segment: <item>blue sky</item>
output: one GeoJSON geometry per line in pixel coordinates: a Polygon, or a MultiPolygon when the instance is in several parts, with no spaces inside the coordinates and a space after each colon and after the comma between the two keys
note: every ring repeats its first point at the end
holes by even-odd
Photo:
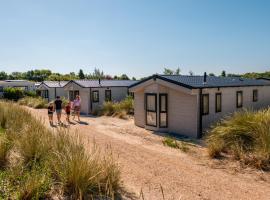
{"type": "Polygon", "coordinates": [[[47,68],[61,73],[76,72],[81,68],[86,72],[91,72],[96,67],[111,75],[126,73],[130,76],[141,77],[151,75],[155,73],[162,73],[164,67],[175,68],[180,67],[183,74],[187,74],[190,70],[197,74],[201,74],[205,71],[219,74],[224,69],[229,73],[239,73],[253,71],[263,72],[270,69],[270,1],[240,0],[155,0],[98,0],[94,1],[88,0],[83,1],[77,0],[36,0],[30,1],[12,0],[6,1],[0,0],[0,71],[24,71],[37,68],[47,68]]]}

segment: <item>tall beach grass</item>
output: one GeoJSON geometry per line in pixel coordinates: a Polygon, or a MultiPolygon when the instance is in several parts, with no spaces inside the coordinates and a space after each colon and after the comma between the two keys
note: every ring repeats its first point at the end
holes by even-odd
{"type": "Polygon", "coordinates": [[[92,147],[92,151],[87,151],[84,147],[84,142],[77,134],[72,134],[61,128],[57,132],[53,132],[48,129],[38,120],[31,116],[29,112],[18,105],[14,103],[0,102],[0,123],[3,130],[0,134],[0,163],[2,167],[0,169],[0,199],[37,199],[52,198],[52,195],[59,195],[64,198],[68,197],[71,199],[92,199],[99,198],[112,199],[116,198],[119,193],[120,183],[120,172],[117,164],[114,160],[112,155],[101,153],[96,145],[91,143],[92,147]]]}
{"type": "Polygon", "coordinates": [[[215,125],[208,133],[206,137],[206,141],[208,146],[209,154],[212,157],[219,157],[223,153],[228,153],[232,155],[236,159],[248,165],[250,165],[260,169],[266,170],[270,170],[270,108],[258,111],[244,110],[240,112],[237,112],[230,117],[227,117],[220,122],[215,125]]]}

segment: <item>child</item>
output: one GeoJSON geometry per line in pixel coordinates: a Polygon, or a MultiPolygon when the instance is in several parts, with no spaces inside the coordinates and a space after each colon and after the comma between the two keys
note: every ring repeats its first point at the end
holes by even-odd
{"type": "Polygon", "coordinates": [[[71,106],[71,102],[69,101],[65,108],[66,114],[66,119],[69,124],[70,122],[70,118],[71,106]]]}
{"type": "Polygon", "coordinates": [[[53,117],[54,107],[52,102],[50,102],[48,108],[48,114],[50,125],[53,125],[53,117]]]}

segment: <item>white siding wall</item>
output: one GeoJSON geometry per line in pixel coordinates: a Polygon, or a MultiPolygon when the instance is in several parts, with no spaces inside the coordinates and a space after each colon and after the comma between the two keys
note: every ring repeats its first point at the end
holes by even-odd
{"type": "MultiPolygon", "coordinates": [[[[134,103],[134,112],[135,124],[139,126],[144,127],[149,130],[166,131],[183,135],[186,135],[192,137],[196,137],[198,128],[198,114],[197,99],[197,95],[192,95],[172,89],[171,88],[162,86],[156,83],[155,83],[146,87],[141,90],[134,93],[135,102],[134,103]],[[168,93],[168,128],[163,128],[161,129],[157,127],[146,126],[145,123],[144,93],[157,93],[157,111],[159,114],[159,100],[158,93],[168,93]]],[[[157,117],[157,123],[159,126],[159,117],[157,117]]]]}
{"type": "Polygon", "coordinates": [[[241,108],[236,108],[236,92],[239,91],[243,91],[243,108],[250,108],[257,109],[269,106],[270,104],[270,86],[259,86],[255,87],[236,87],[220,88],[220,90],[216,89],[217,88],[209,89],[203,89],[203,94],[209,94],[209,114],[207,115],[203,115],[202,120],[202,124],[203,130],[207,130],[214,122],[216,122],[226,115],[229,115],[238,110],[241,110],[241,108]],[[219,92],[222,94],[222,112],[218,113],[215,112],[215,93],[216,93],[219,92]],[[258,100],[257,102],[253,102],[253,92],[254,88],[258,90],[258,100]]]}

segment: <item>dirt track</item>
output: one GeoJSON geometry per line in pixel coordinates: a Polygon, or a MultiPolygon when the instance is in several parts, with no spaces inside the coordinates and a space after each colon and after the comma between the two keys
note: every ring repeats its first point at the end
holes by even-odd
{"type": "MultiPolygon", "coordinates": [[[[100,117],[96,118],[90,117],[82,117],[83,124],[75,124],[70,126],[72,130],[76,130],[81,135],[91,140],[94,138],[97,144],[101,147],[111,146],[113,152],[121,168],[121,175],[124,186],[130,193],[127,199],[133,198],[138,199],[141,190],[143,191],[144,199],[163,199],[161,189],[161,185],[164,192],[165,199],[248,199],[270,199],[270,175],[250,170],[243,170],[237,171],[238,167],[230,167],[231,163],[221,164],[221,161],[215,162],[208,159],[206,153],[206,149],[202,147],[191,147],[191,152],[187,153],[168,147],[163,146],[162,141],[162,136],[157,135],[138,127],[134,126],[132,119],[128,120],[124,120],[108,117],[100,117]]],[[[37,118],[41,119],[49,126],[46,113],[46,110],[39,110],[29,109],[37,118]]]]}

